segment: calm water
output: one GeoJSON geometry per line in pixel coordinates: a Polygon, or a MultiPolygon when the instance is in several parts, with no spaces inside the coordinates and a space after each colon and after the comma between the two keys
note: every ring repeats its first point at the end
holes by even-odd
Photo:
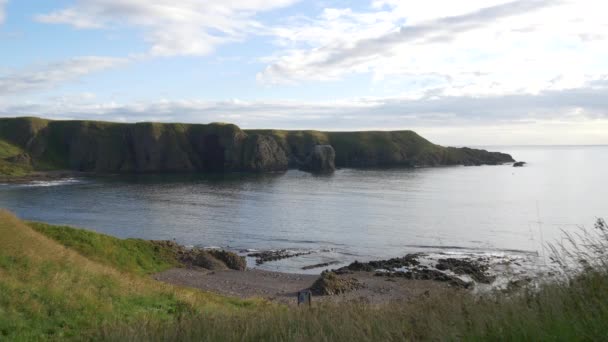
{"type": "Polygon", "coordinates": [[[298,272],[301,266],[330,261],[344,262],[397,256],[414,251],[433,251],[538,254],[542,257],[541,243],[560,239],[562,230],[570,231],[579,226],[591,227],[597,217],[608,217],[608,147],[492,147],[529,163],[526,167],[497,166],[375,170],[340,170],[330,176],[315,176],[297,171],[280,174],[212,176],[147,176],[111,177],[21,185],[0,185],[0,207],[8,208],[25,219],[85,227],[123,238],[174,239],[185,245],[216,246],[237,250],[252,249],[288,249],[314,251],[310,255],[268,264],[263,268],[298,272]]]}

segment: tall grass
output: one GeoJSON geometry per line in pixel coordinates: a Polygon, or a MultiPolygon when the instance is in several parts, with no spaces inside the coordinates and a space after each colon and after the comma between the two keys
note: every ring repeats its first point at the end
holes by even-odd
{"type": "Polygon", "coordinates": [[[568,274],[567,281],[558,281],[544,284],[540,289],[525,289],[517,293],[494,293],[480,298],[463,291],[435,293],[398,303],[381,306],[357,304],[326,305],[309,308],[287,310],[280,308],[273,308],[248,315],[210,316],[191,316],[178,321],[161,323],[145,321],[135,327],[122,324],[106,325],[99,333],[99,339],[110,341],[119,340],[142,341],[392,341],[413,340],[530,341],[600,341],[608,339],[608,269],[606,265],[606,247],[608,236],[605,222],[599,220],[594,233],[586,232],[586,239],[571,240],[585,242],[585,247],[578,244],[579,250],[571,249],[555,256],[563,263],[557,265],[585,264],[584,269],[562,268],[563,272],[568,274]]]}

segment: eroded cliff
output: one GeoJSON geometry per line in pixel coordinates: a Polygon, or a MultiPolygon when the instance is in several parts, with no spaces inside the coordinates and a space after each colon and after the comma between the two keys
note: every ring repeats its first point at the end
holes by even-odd
{"type": "Polygon", "coordinates": [[[290,167],[302,167],[317,145],[331,146],[335,151],[335,166],[340,167],[359,167],[465,165],[498,164],[514,161],[510,155],[465,148],[447,148],[435,145],[411,131],[381,132],[336,132],[257,130],[244,131],[235,125],[218,123],[206,124],[177,124],[143,123],[130,124],[88,121],[55,121],[36,118],[0,118],[0,143],[7,148],[0,149],[0,170],[18,166],[28,170],[66,169],[78,171],[105,173],[201,172],[231,172],[235,171],[254,172],[283,171],[290,167]]]}

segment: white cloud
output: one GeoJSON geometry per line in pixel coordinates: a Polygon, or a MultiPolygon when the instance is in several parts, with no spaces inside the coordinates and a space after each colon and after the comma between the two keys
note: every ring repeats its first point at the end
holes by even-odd
{"type": "Polygon", "coordinates": [[[347,99],[329,102],[276,101],[239,101],[164,100],[151,102],[127,103],[98,103],[90,93],[62,99],[53,98],[47,103],[26,103],[0,105],[0,116],[27,115],[64,119],[91,119],[128,122],[147,121],[204,123],[220,121],[234,123],[245,128],[321,129],[326,130],[413,129],[439,143],[457,145],[476,144],[608,144],[608,137],[605,133],[608,128],[608,88],[607,77],[590,82],[579,88],[542,91],[537,94],[495,95],[482,97],[464,96],[438,96],[413,99],[400,97],[347,99]]]}
{"type": "Polygon", "coordinates": [[[418,2],[391,0],[375,0],[368,12],[355,12],[349,9],[326,9],[318,18],[294,21],[275,31],[283,50],[265,59],[270,65],[257,76],[262,83],[296,83],[304,81],[337,80],[354,73],[371,73],[377,82],[398,77],[415,79],[433,74],[437,80],[429,89],[452,95],[484,95],[526,92],[533,93],[549,89],[564,89],[579,86],[599,73],[608,73],[608,24],[602,14],[608,9],[608,5],[589,0],[524,0],[514,1],[470,0],[451,2],[436,0],[418,2]]]}
{"type": "Polygon", "coordinates": [[[5,11],[5,7],[8,2],[8,0],[0,0],[0,23],[1,25],[4,21],[6,16],[5,11]]]}
{"type": "Polygon", "coordinates": [[[131,0],[77,0],[75,5],[53,12],[36,16],[38,21],[48,23],[61,23],[84,29],[119,27],[133,27],[143,30],[146,40],[151,43],[151,54],[160,56],[183,55],[204,55],[210,53],[219,44],[242,39],[251,32],[263,30],[262,25],[253,19],[256,13],[272,10],[292,4],[298,0],[131,0]]]}
{"type": "Polygon", "coordinates": [[[0,75],[0,97],[23,93],[31,91],[48,89],[66,82],[70,82],[92,73],[126,64],[130,60],[121,58],[89,56],[74,58],[64,61],[42,65],[37,67],[32,67],[5,75],[0,75]]]}

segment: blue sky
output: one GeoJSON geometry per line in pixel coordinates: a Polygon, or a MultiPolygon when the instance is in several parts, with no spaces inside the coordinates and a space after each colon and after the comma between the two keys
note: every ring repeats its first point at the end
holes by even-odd
{"type": "Polygon", "coordinates": [[[0,0],[0,116],[32,115],[58,119],[87,119],[134,122],[142,121],[233,122],[245,128],[320,129],[328,130],[413,129],[438,143],[457,145],[522,144],[608,144],[608,22],[604,17],[608,6],[591,0],[478,0],[417,2],[393,0],[330,1],[264,0],[62,0],[52,1],[0,0]]]}

